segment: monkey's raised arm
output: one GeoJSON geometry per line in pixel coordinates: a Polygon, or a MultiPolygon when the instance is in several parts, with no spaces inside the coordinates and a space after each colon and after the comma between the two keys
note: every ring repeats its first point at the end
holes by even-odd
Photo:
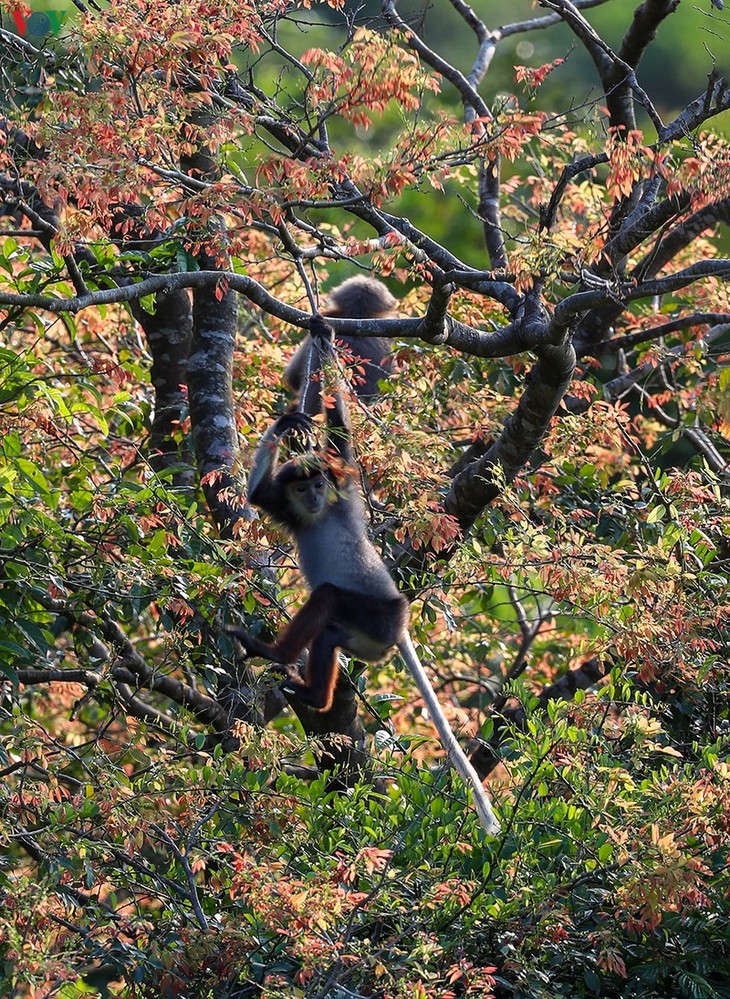
{"type": "Polygon", "coordinates": [[[270,426],[261,437],[255,449],[247,489],[247,499],[252,504],[259,505],[259,499],[271,481],[273,471],[277,460],[278,442],[281,436],[277,432],[276,423],[270,426]]]}
{"type": "MultiPolygon", "coordinates": [[[[345,464],[351,464],[353,460],[351,445],[351,436],[347,406],[342,393],[339,377],[334,394],[334,404],[326,409],[327,429],[327,447],[338,455],[345,464]]],[[[313,341],[313,371],[318,372],[318,380],[310,382],[320,397],[318,401],[321,407],[321,398],[323,387],[323,374],[326,367],[334,368],[332,341],[333,331],[321,315],[315,315],[312,320],[310,330],[313,341]]],[[[304,411],[309,413],[309,392],[305,392],[304,411]]]]}
{"type": "Polygon", "coordinates": [[[311,439],[312,424],[311,417],[304,413],[293,412],[285,414],[277,419],[265,432],[260,439],[254,452],[248,484],[247,496],[250,503],[268,512],[275,517],[281,518],[285,505],[284,499],[280,489],[276,488],[274,474],[277,466],[279,442],[287,435],[294,432],[311,439]]]}

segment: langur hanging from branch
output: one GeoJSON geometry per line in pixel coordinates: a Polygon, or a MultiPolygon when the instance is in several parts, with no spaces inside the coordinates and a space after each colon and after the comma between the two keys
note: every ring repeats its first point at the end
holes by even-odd
{"type": "MultiPolygon", "coordinates": [[[[357,487],[346,404],[339,389],[334,395],[334,404],[326,410],[326,448],[321,452],[312,450],[313,423],[307,411],[285,413],[264,433],[255,451],[248,489],[249,502],[265,511],[289,531],[297,545],[299,566],[311,591],[309,599],[271,645],[242,630],[232,630],[249,655],[265,658],[283,667],[286,677],[282,688],[315,710],[328,711],[339,674],[339,649],[368,662],[381,662],[393,647],[397,647],[425,702],[452,765],[472,791],[475,808],[486,833],[496,835],[500,826],[479,778],[456,739],[410,639],[408,628],[408,605],[367,535],[365,509],[357,487]],[[290,434],[305,439],[307,450],[278,466],[278,445],[290,434]],[[304,649],[308,649],[307,667],[302,678],[294,665],[304,649]]],[[[318,314],[311,323],[312,349],[319,355],[318,372],[321,376],[322,359],[331,357],[331,330],[318,314]]],[[[315,383],[322,407],[322,379],[315,383]]]]}

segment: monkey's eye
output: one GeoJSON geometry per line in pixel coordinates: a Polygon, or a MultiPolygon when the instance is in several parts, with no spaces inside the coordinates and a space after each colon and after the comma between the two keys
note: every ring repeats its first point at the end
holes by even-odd
{"type": "Polygon", "coordinates": [[[320,477],[314,480],[314,485],[315,489],[319,491],[323,490],[325,486],[325,479],[320,477]]]}
{"type": "Polygon", "coordinates": [[[306,495],[308,488],[308,484],[305,482],[301,483],[295,484],[295,492],[299,495],[306,495]]]}

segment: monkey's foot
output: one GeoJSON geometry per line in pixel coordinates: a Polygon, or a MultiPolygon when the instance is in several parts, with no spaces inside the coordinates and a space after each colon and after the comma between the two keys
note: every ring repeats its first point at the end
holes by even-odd
{"type": "Polygon", "coordinates": [[[229,634],[232,634],[236,638],[248,657],[255,657],[267,659],[271,659],[274,652],[273,646],[266,643],[257,638],[244,629],[229,629],[229,634]]]}
{"type": "Polygon", "coordinates": [[[316,691],[309,688],[298,678],[293,677],[289,671],[288,679],[280,684],[281,691],[286,695],[294,696],[301,702],[308,707],[316,711],[322,711],[327,710],[329,706],[326,701],[324,691],[316,691]]]}
{"type": "Polygon", "coordinates": [[[243,629],[231,626],[227,626],[224,630],[226,634],[234,638],[241,650],[244,658],[248,658],[251,654],[248,644],[248,632],[243,629]]]}

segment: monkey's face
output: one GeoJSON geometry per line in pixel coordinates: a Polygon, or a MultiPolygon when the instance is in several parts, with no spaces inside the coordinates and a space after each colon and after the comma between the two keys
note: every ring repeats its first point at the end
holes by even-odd
{"type": "Polygon", "coordinates": [[[287,487],[288,500],[292,508],[304,522],[311,522],[317,520],[325,510],[329,499],[329,482],[323,474],[318,473],[308,478],[296,480],[290,483],[287,487]]]}

